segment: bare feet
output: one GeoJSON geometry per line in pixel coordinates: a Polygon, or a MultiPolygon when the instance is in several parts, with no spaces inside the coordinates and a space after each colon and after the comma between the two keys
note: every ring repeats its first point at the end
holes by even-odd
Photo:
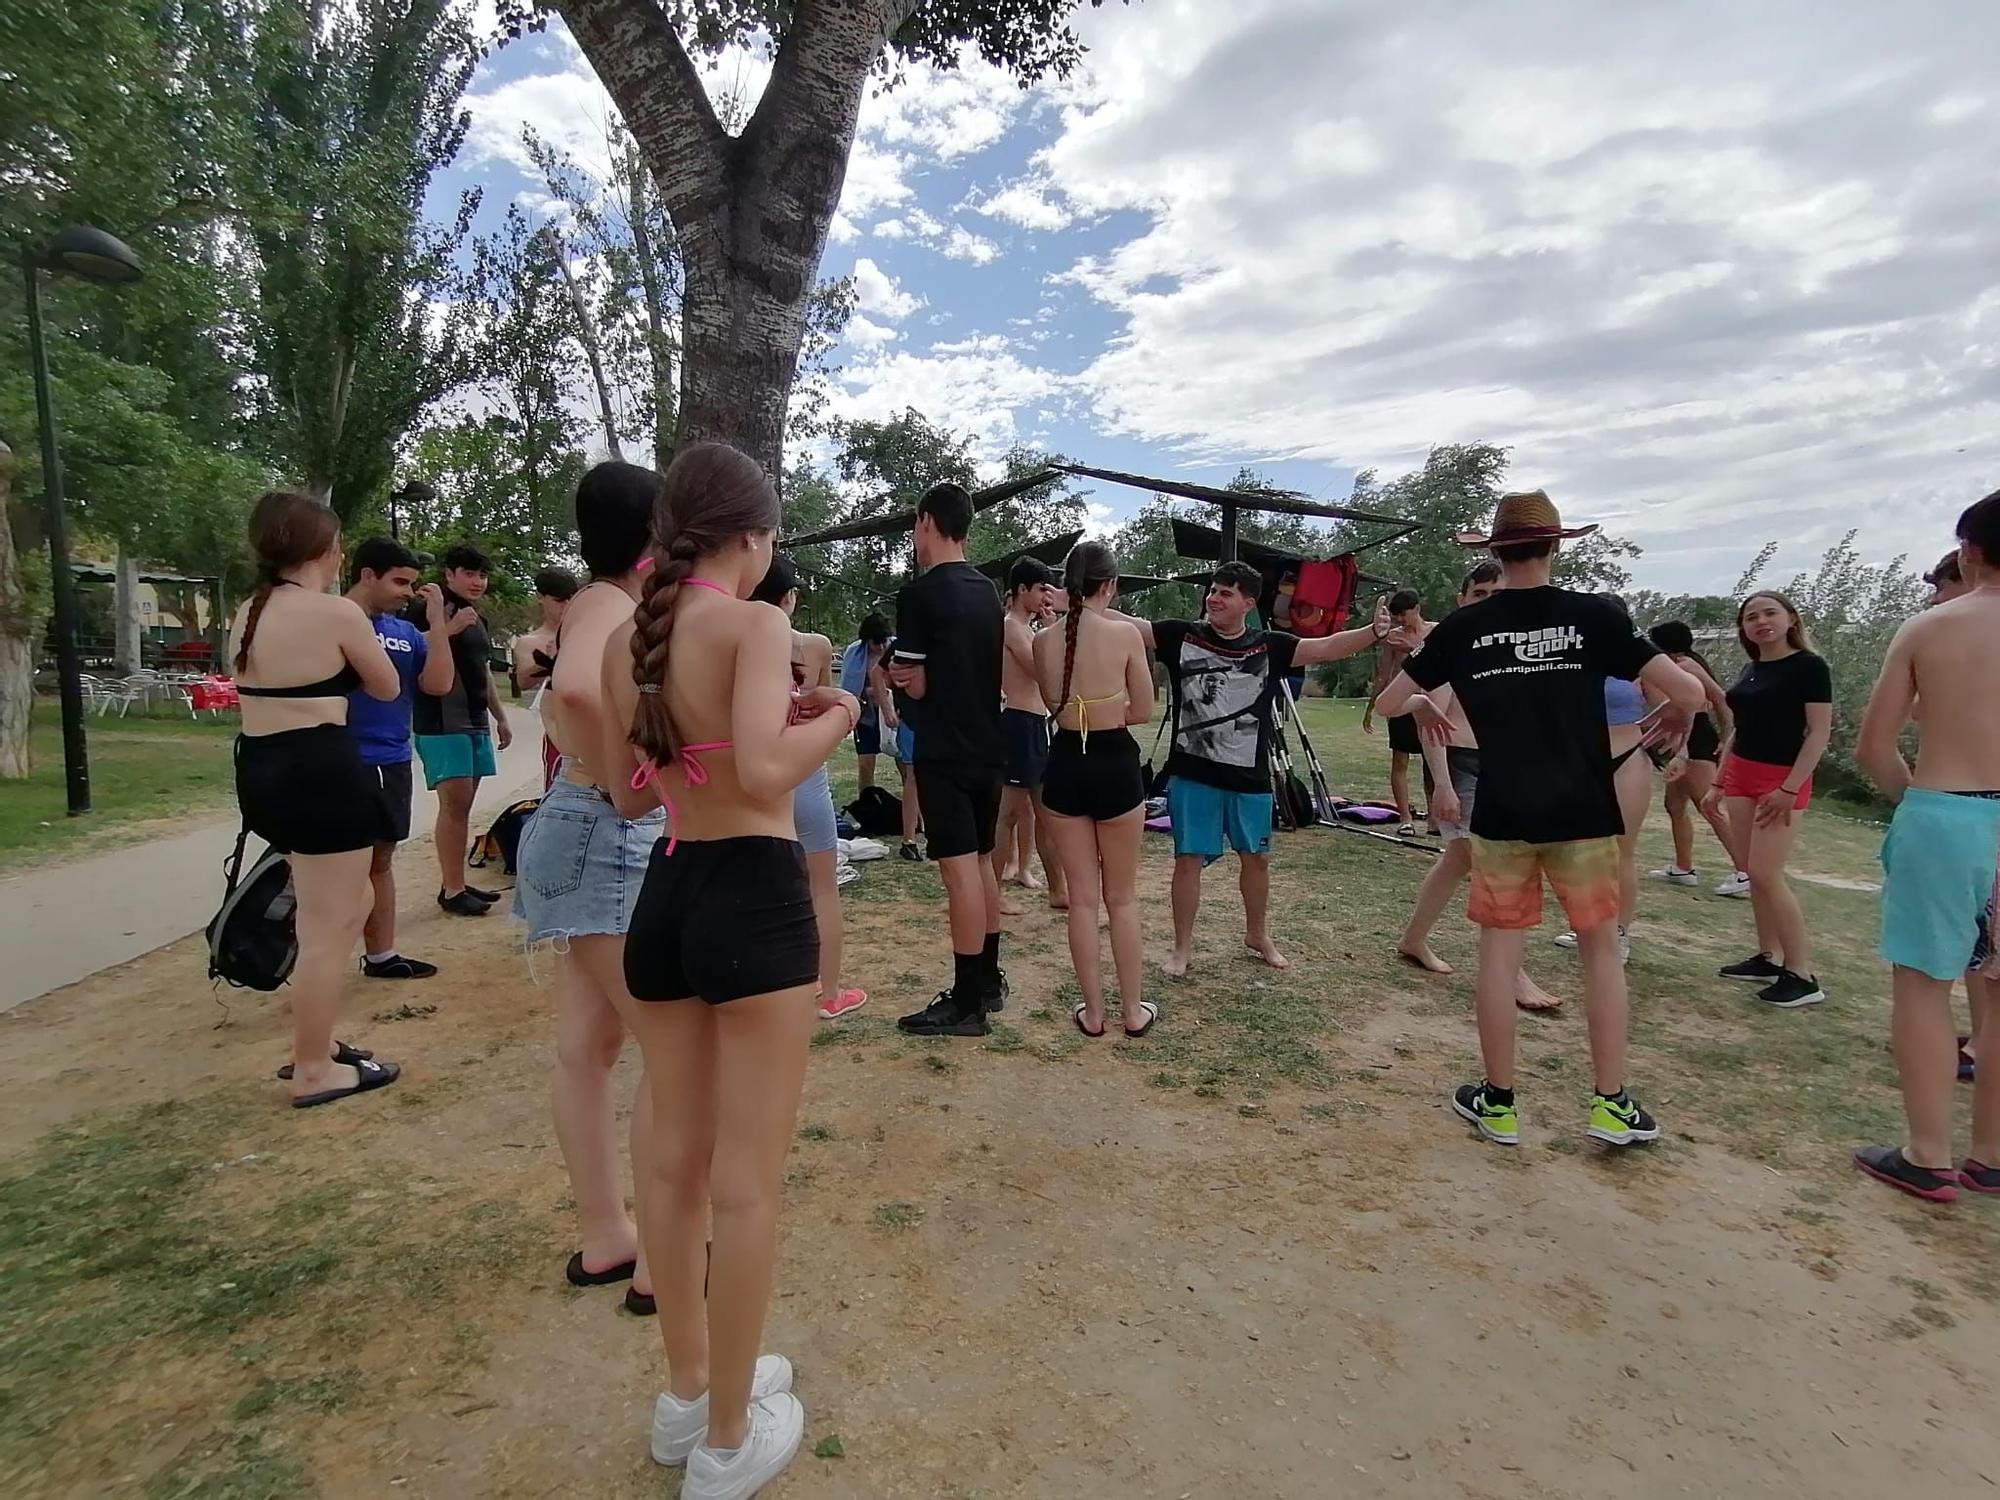
{"type": "Polygon", "coordinates": [[[1029,868],[1024,867],[1014,878],[1014,883],[1026,890],[1037,891],[1044,888],[1044,882],[1029,868]]]}
{"type": "Polygon", "coordinates": [[[1246,948],[1253,957],[1274,969],[1281,970],[1290,968],[1290,962],[1279,950],[1271,939],[1267,937],[1260,940],[1245,938],[1246,948]]]}
{"type": "Polygon", "coordinates": [[[1191,965],[1192,955],[1190,951],[1176,948],[1164,965],[1164,971],[1169,977],[1176,978],[1185,977],[1191,965]]]}
{"type": "Polygon", "coordinates": [[[1023,914],[1025,909],[1019,903],[1014,901],[1002,891],[999,901],[998,910],[1002,916],[1018,916],[1023,914]]]}
{"type": "Polygon", "coordinates": [[[1517,1007],[1529,1011],[1546,1011],[1560,1008],[1562,1000],[1544,990],[1523,970],[1517,979],[1517,1007]]]}
{"type": "Polygon", "coordinates": [[[1449,976],[1455,972],[1453,967],[1436,955],[1426,942],[1413,945],[1399,945],[1398,952],[1401,959],[1434,975],[1449,976]]]}

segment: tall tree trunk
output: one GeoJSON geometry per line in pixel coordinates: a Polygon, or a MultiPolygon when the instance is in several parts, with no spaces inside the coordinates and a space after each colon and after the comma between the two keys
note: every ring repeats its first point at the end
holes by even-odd
{"type": "Polygon", "coordinates": [[[785,413],[805,324],[805,310],[842,188],[865,82],[892,29],[914,9],[909,0],[797,0],[767,86],[741,137],[725,133],[674,27],[655,0],[557,0],[558,6],[643,151],[664,206],[675,225],[685,273],[679,436],[731,441],[781,476],[785,413]]]}
{"type": "Polygon", "coordinates": [[[130,676],[143,668],[143,624],[140,611],[138,563],[121,540],[116,557],[114,647],[114,660],[119,673],[130,676]]]}
{"type": "Polygon", "coordinates": [[[646,324],[654,416],[654,451],[656,468],[664,472],[675,451],[678,421],[673,369],[675,351],[673,333],[669,323],[660,264],[650,225],[650,173],[635,144],[627,141],[625,171],[629,186],[630,220],[635,258],[638,262],[646,324]]]}
{"type": "Polygon", "coordinates": [[[568,263],[567,249],[559,234],[550,229],[550,249],[568,296],[577,325],[579,341],[585,353],[597,399],[600,417],[610,458],[622,461],[623,457],[611,393],[605,374],[597,328],[581,288],[568,263]]]}
{"type": "Polygon", "coordinates": [[[10,448],[0,440],[0,780],[24,780],[32,771],[29,733],[32,708],[37,616],[23,582],[8,509],[14,466],[10,448]]]}

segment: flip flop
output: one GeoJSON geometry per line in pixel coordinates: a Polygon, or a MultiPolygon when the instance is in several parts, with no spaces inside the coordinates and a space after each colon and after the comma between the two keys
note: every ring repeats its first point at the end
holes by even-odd
{"type": "Polygon", "coordinates": [[[1087,1008],[1085,1003],[1080,1001],[1072,1008],[1072,1018],[1077,1028],[1086,1038],[1095,1039],[1102,1038],[1105,1034],[1105,1030],[1101,1028],[1093,1032],[1086,1027],[1083,1018],[1087,1008]]]}
{"type": "MultiPolygon", "coordinates": [[[[363,1061],[372,1060],[374,1056],[371,1050],[353,1048],[343,1041],[336,1040],[332,1059],[335,1063],[356,1066],[363,1061]]],[[[294,1075],[294,1064],[288,1063],[276,1070],[275,1076],[280,1080],[289,1081],[294,1075]]]]}
{"type": "Polygon", "coordinates": [[[625,1311],[637,1317],[651,1317],[657,1314],[656,1298],[652,1295],[640,1293],[629,1287],[624,1294],[623,1306],[625,1311]]]}
{"type": "Polygon", "coordinates": [[[565,1270],[566,1278],[571,1285],[582,1288],[600,1287],[630,1280],[636,1272],[636,1260],[631,1260],[594,1272],[585,1269],[581,1252],[577,1251],[570,1257],[565,1270]]]}
{"type": "Polygon", "coordinates": [[[399,1066],[392,1063],[381,1063],[365,1058],[351,1065],[357,1068],[358,1079],[355,1085],[292,1098],[291,1105],[296,1109],[315,1107],[385,1087],[396,1081],[400,1074],[399,1066]]]}
{"type": "Polygon", "coordinates": [[[1398,831],[1399,835],[1406,837],[1413,837],[1416,831],[1414,823],[1405,823],[1400,825],[1398,831]]]}
{"type": "Polygon", "coordinates": [[[1124,1034],[1129,1039],[1140,1039],[1148,1034],[1159,1017],[1159,1009],[1152,1001],[1140,1000],[1139,1007],[1146,1017],[1144,1024],[1138,1028],[1124,1027],[1124,1034]]]}

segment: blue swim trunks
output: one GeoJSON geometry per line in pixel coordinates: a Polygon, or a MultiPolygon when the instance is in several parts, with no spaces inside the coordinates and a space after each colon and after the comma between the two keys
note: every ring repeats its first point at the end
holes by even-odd
{"type": "Polygon", "coordinates": [[[1898,807],[1881,851],[1885,877],[1882,896],[1880,956],[1889,963],[1919,971],[1936,980],[1952,980],[1964,973],[1979,941],[1981,924],[1995,892],[1996,864],[2000,864],[2000,798],[1910,788],[1898,807]]]}
{"type": "Polygon", "coordinates": [[[1167,805],[1176,857],[1201,857],[1206,865],[1222,858],[1226,848],[1248,855],[1268,855],[1272,836],[1274,806],[1272,793],[1231,792],[1175,775],[1167,784],[1167,805]]]}

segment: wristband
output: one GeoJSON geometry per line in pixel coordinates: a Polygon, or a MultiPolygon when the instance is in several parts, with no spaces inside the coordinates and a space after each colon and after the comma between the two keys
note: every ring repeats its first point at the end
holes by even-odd
{"type": "Polygon", "coordinates": [[[1796,797],[1799,793],[1799,789],[1785,786],[1781,783],[1778,789],[1789,796],[1796,797]]]}

